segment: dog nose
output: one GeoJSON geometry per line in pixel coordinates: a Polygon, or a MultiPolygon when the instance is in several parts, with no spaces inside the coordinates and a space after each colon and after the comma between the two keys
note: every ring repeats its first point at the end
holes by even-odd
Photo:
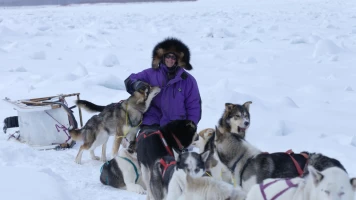
{"type": "Polygon", "coordinates": [[[247,121],[243,123],[245,124],[243,125],[247,126],[251,123],[247,121]]]}

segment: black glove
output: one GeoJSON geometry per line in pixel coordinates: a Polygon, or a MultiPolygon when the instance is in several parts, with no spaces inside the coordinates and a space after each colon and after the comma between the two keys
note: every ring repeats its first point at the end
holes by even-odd
{"type": "Polygon", "coordinates": [[[134,90],[134,91],[143,90],[144,90],[149,87],[149,84],[145,82],[141,81],[137,81],[133,83],[132,86],[134,90]]]}
{"type": "Polygon", "coordinates": [[[129,94],[132,94],[133,92],[141,89],[145,89],[145,87],[149,86],[148,84],[142,81],[134,81],[136,82],[131,81],[130,77],[128,77],[125,81],[125,83],[126,89],[129,94]]]}

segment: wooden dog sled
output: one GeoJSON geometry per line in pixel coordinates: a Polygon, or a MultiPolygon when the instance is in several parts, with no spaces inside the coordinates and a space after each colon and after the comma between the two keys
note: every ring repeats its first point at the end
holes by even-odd
{"type": "MultiPolygon", "coordinates": [[[[12,100],[6,97],[4,100],[10,104],[17,112],[18,116],[18,130],[12,133],[8,133],[10,138],[14,138],[19,141],[27,144],[39,150],[50,149],[60,149],[72,147],[75,143],[71,138],[68,132],[69,126],[78,127],[77,122],[74,116],[72,109],[76,107],[76,106],[69,107],[65,98],[75,97],[79,100],[80,93],[74,93],[72,94],[65,94],[54,96],[45,97],[29,99],[16,100],[12,100]]],[[[80,125],[83,126],[81,109],[78,107],[80,121],[80,125]]],[[[4,127],[4,132],[6,132],[5,128],[6,123],[4,127]]],[[[13,116],[11,120],[15,120],[13,116]]],[[[5,124],[6,119],[4,121],[5,124]]]]}

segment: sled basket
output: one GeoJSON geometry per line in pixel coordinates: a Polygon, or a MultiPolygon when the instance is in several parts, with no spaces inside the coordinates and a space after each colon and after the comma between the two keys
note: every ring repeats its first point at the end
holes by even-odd
{"type": "MultiPolygon", "coordinates": [[[[4,121],[4,131],[7,124],[6,130],[8,128],[10,122],[15,125],[11,127],[16,127],[15,119],[17,118],[17,125],[19,128],[19,136],[16,136],[16,139],[37,149],[59,149],[71,147],[76,143],[71,140],[68,130],[69,126],[78,127],[77,122],[73,113],[72,109],[77,106],[68,107],[66,98],[75,97],[79,100],[80,93],[74,93],[72,94],[65,94],[54,96],[29,99],[16,100],[12,100],[6,97],[4,101],[8,102],[17,112],[18,116],[7,117],[4,121]]],[[[80,122],[81,127],[82,125],[82,116],[80,108],[78,107],[80,122]]]]}

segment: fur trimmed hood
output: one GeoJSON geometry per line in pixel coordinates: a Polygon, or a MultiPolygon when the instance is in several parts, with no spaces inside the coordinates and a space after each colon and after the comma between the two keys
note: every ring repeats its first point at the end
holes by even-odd
{"type": "Polygon", "coordinates": [[[190,63],[190,53],[189,49],[184,43],[179,40],[175,38],[166,38],[166,39],[157,44],[154,48],[152,54],[152,67],[153,69],[157,69],[164,55],[168,53],[174,53],[177,57],[177,65],[187,70],[191,70],[193,69],[191,64],[190,63]]]}

